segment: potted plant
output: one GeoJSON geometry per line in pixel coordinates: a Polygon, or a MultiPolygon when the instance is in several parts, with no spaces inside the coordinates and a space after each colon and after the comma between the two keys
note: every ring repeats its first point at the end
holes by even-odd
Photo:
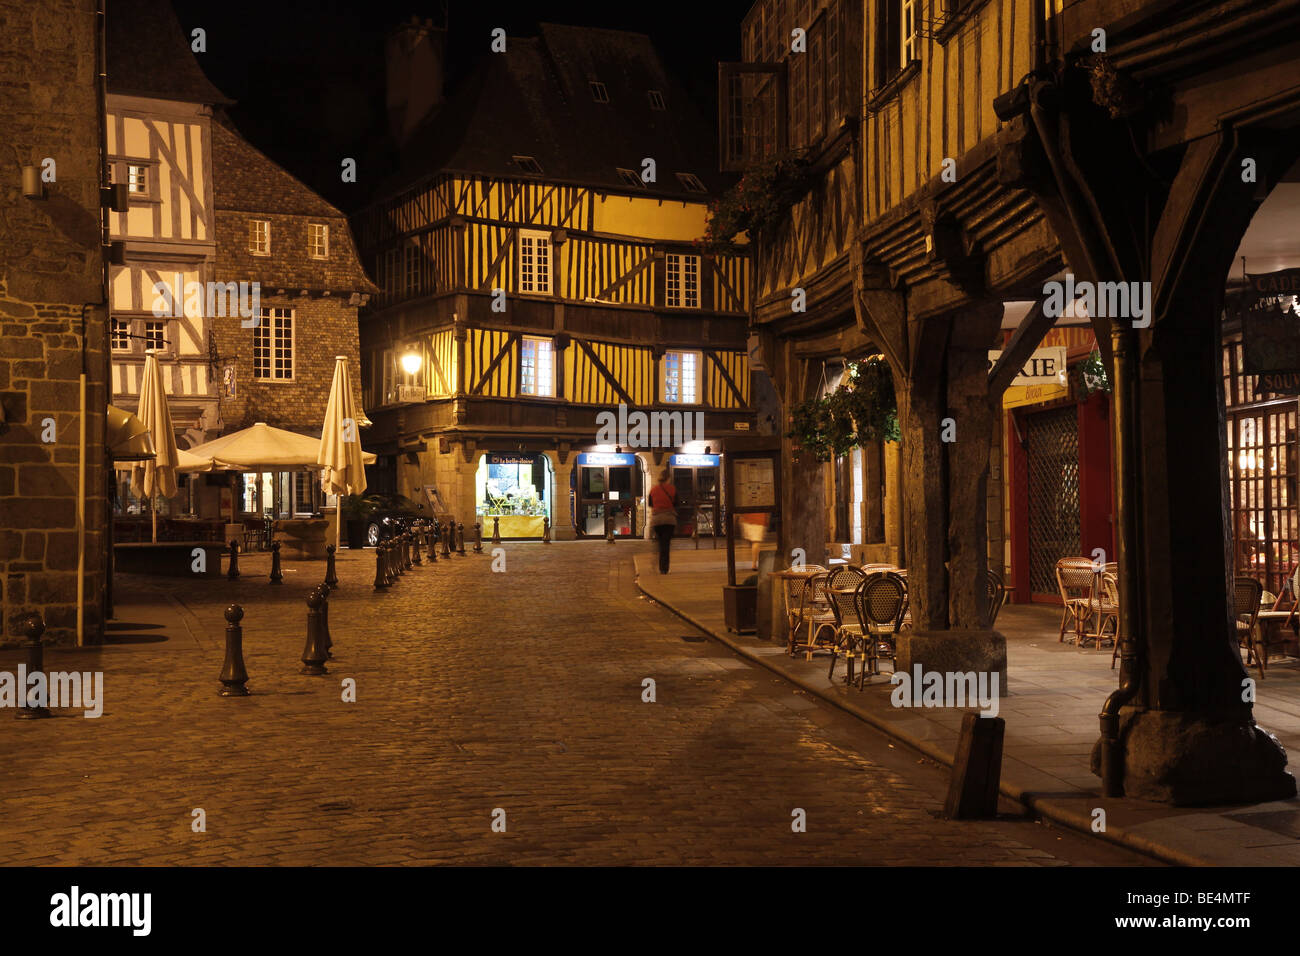
{"type": "Polygon", "coordinates": [[[371,499],[355,494],[344,496],[341,502],[340,510],[342,518],[345,522],[347,541],[349,549],[362,549],[365,545],[365,533],[366,523],[375,509],[375,502],[371,499]]]}

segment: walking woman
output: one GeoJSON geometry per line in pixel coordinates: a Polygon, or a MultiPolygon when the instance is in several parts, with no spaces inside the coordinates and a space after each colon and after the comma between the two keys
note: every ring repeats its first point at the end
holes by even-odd
{"type": "Polygon", "coordinates": [[[658,541],[659,551],[659,572],[666,575],[669,571],[671,541],[676,529],[676,488],[669,482],[670,472],[666,468],[660,473],[658,483],[650,491],[651,516],[650,524],[658,541]]]}

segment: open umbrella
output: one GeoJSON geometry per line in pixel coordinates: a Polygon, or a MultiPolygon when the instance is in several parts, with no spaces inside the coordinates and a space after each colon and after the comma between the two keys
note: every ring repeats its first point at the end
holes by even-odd
{"type": "Polygon", "coordinates": [[[359,432],[360,419],[354,401],[345,355],[337,357],[333,380],[324,420],[317,463],[322,467],[321,480],[324,493],[339,495],[340,503],[336,511],[336,550],[341,542],[342,495],[363,493],[367,486],[359,432]]]}
{"type": "Polygon", "coordinates": [[[176,470],[178,462],[178,451],[160,370],[155,356],[151,351],[146,357],[137,416],[152,434],[156,458],[135,463],[131,470],[131,486],[134,493],[150,501],[152,540],[157,541],[156,496],[171,497],[177,493],[176,470]]]}

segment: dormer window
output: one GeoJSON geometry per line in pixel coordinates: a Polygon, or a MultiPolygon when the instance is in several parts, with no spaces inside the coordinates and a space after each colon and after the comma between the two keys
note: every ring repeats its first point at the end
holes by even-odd
{"type": "Polygon", "coordinates": [[[608,92],[604,83],[597,81],[590,81],[589,85],[594,101],[598,103],[605,104],[609,102],[608,92]]]}
{"type": "Polygon", "coordinates": [[[650,108],[657,111],[662,111],[666,109],[665,102],[661,93],[659,90],[649,90],[647,95],[649,100],[650,108]]]}
{"type": "Polygon", "coordinates": [[[699,178],[693,174],[677,172],[676,175],[677,179],[684,189],[690,192],[705,193],[707,189],[699,178]]]}
{"type": "Polygon", "coordinates": [[[523,155],[514,155],[512,158],[513,162],[525,173],[536,175],[541,175],[543,171],[541,166],[534,157],[523,155]]]}
{"type": "Polygon", "coordinates": [[[644,188],[644,183],[640,176],[633,170],[622,168],[616,168],[619,176],[623,183],[634,188],[644,188]]]}

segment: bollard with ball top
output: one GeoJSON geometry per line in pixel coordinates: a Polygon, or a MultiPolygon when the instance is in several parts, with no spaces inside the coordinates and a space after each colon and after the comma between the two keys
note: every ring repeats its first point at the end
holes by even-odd
{"type": "Polygon", "coordinates": [[[463,522],[457,523],[457,553],[461,556],[466,556],[464,532],[464,526],[463,522]]]}
{"type": "Polygon", "coordinates": [[[549,517],[544,517],[544,531],[542,541],[545,545],[551,543],[551,529],[549,517]]]}
{"type": "Polygon", "coordinates": [[[475,543],[473,548],[475,554],[481,554],[483,550],[481,532],[481,524],[476,522],[474,525],[475,543]]]}
{"type": "Polygon", "coordinates": [[[411,531],[410,547],[412,554],[412,559],[414,566],[422,566],[423,562],[421,551],[421,543],[422,529],[418,526],[411,531]]]}
{"type": "Polygon", "coordinates": [[[242,649],[242,630],[241,621],[245,611],[240,605],[232,604],[225,610],[226,628],[226,653],[224,665],[220,675],[222,689],[218,692],[220,697],[238,697],[247,696],[251,693],[246,686],[248,678],[245,667],[242,649]]]}
{"type": "Polygon", "coordinates": [[[454,535],[454,522],[449,521],[448,524],[440,529],[440,535],[442,542],[442,549],[441,554],[443,558],[449,558],[451,554],[451,540],[454,535]]]}
{"type": "Polygon", "coordinates": [[[429,563],[436,563],[438,559],[437,544],[437,526],[435,521],[434,527],[426,531],[426,537],[428,556],[429,563]]]}
{"type": "Polygon", "coordinates": [[[272,543],[272,555],[270,577],[270,584],[282,584],[283,580],[283,576],[281,567],[280,548],[280,542],[277,541],[272,543]]]}
{"type": "Polygon", "coordinates": [[[332,544],[326,546],[327,562],[326,575],[324,581],[324,585],[331,590],[338,588],[339,582],[336,571],[336,546],[332,544]]]}
{"type": "Polygon", "coordinates": [[[324,602],[324,598],[319,590],[313,590],[307,597],[308,610],[307,617],[307,633],[306,642],[301,659],[304,665],[300,673],[305,675],[320,676],[328,673],[324,665],[326,659],[322,621],[322,614],[320,609],[324,602]]]}
{"type": "Polygon", "coordinates": [[[240,577],[240,573],[238,564],[239,544],[237,539],[232,539],[230,543],[230,561],[227,576],[229,580],[236,580],[240,577]]]}
{"type": "Polygon", "coordinates": [[[323,584],[318,586],[315,590],[322,597],[321,614],[321,624],[323,635],[323,645],[326,658],[332,658],[332,637],[329,622],[329,590],[323,584]]]}
{"type": "Polygon", "coordinates": [[[493,545],[501,544],[501,539],[499,527],[499,516],[493,516],[493,522],[494,526],[491,541],[493,545]]]}
{"type": "MultiPolygon", "coordinates": [[[[26,670],[29,683],[33,674],[44,674],[42,637],[47,625],[40,614],[33,612],[23,617],[19,623],[19,629],[27,638],[23,645],[26,656],[26,670]]],[[[16,715],[17,719],[35,719],[52,717],[50,711],[43,704],[29,704],[29,691],[27,686],[18,687],[19,700],[16,715]]],[[[48,689],[48,679],[44,684],[48,689]]]]}
{"type": "Polygon", "coordinates": [[[387,589],[388,585],[384,559],[384,550],[381,542],[375,549],[375,556],[376,566],[374,584],[373,586],[375,591],[387,589]]]}
{"type": "Polygon", "coordinates": [[[402,534],[402,551],[404,566],[407,570],[413,569],[413,560],[411,552],[412,540],[412,534],[408,531],[402,534]]]}

